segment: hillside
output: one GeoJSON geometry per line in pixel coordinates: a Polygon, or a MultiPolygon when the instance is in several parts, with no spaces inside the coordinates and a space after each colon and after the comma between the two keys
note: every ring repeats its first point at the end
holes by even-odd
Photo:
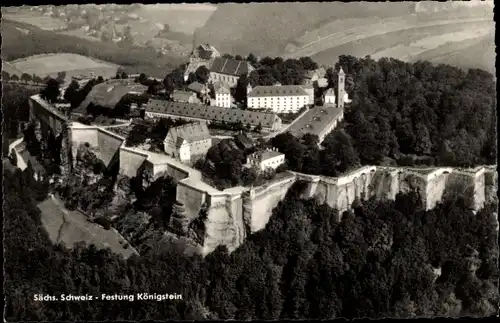
{"type": "Polygon", "coordinates": [[[171,70],[179,65],[184,59],[178,56],[160,55],[146,48],[135,46],[131,46],[123,48],[111,43],[95,42],[67,35],[59,34],[50,31],[46,31],[31,25],[11,21],[3,19],[1,28],[2,40],[2,60],[8,61],[39,54],[54,53],[70,53],[83,55],[124,66],[127,73],[132,73],[143,72],[150,76],[163,77],[171,70]]]}
{"type": "Polygon", "coordinates": [[[105,78],[109,78],[115,76],[120,66],[110,63],[89,58],[81,55],[65,53],[58,53],[56,54],[48,54],[36,55],[8,62],[12,66],[13,66],[24,73],[37,75],[43,78],[46,76],[57,77],[58,72],[65,71],[67,76],[88,75],[92,72],[97,76],[102,76],[105,78]]]}
{"type": "MultiPolygon", "coordinates": [[[[453,52],[455,65],[463,67],[481,66],[489,71],[494,71],[494,65],[488,60],[492,54],[481,55],[479,63],[473,48],[467,48],[472,39],[482,39],[495,29],[492,17],[493,2],[465,2],[443,3],[421,2],[417,4],[405,3],[320,3],[250,4],[244,5],[228,4],[220,5],[205,25],[197,33],[197,42],[209,42],[223,52],[246,55],[250,52],[262,56],[272,56],[283,55],[289,58],[310,56],[320,64],[330,65],[335,63],[340,55],[346,54],[361,57],[368,55],[384,55],[415,62],[424,52],[428,60],[438,63],[443,51],[453,52]]],[[[493,38],[484,42],[485,48],[493,48],[493,38]]]]}
{"type": "Polygon", "coordinates": [[[25,72],[14,66],[14,65],[4,61],[3,63],[2,61],[2,70],[3,72],[7,72],[10,75],[16,75],[19,77],[25,72]]]}
{"type": "Polygon", "coordinates": [[[453,65],[466,68],[471,67],[480,67],[494,74],[494,40],[491,35],[495,27],[492,21],[485,20],[481,21],[471,20],[467,21],[461,20],[450,20],[445,25],[443,21],[439,21],[439,25],[427,24],[418,24],[417,27],[403,28],[398,30],[385,32],[381,29],[366,27],[364,32],[361,28],[349,35],[340,35],[329,40],[329,44],[321,44],[287,56],[292,57],[307,55],[320,64],[334,64],[340,55],[346,54],[361,57],[369,55],[376,59],[383,57],[390,57],[407,61],[427,60],[434,63],[441,63],[444,55],[455,54],[453,65]],[[468,49],[472,44],[482,42],[479,57],[478,52],[468,49]]]}
{"type": "Polygon", "coordinates": [[[246,54],[253,52],[258,55],[279,55],[287,43],[308,30],[312,30],[329,21],[340,18],[353,18],[377,16],[384,17],[408,14],[412,5],[408,3],[396,3],[392,4],[380,3],[336,3],[277,3],[255,4],[220,4],[204,26],[196,32],[198,42],[208,42],[216,47],[221,51],[236,54],[246,54]]]}
{"type": "Polygon", "coordinates": [[[191,36],[197,28],[201,27],[205,24],[216,8],[215,6],[209,5],[193,5],[185,4],[181,5],[165,4],[157,4],[153,5],[141,6],[138,10],[134,11],[135,14],[152,23],[168,24],[172,31],[182,32],[191,36]]]}

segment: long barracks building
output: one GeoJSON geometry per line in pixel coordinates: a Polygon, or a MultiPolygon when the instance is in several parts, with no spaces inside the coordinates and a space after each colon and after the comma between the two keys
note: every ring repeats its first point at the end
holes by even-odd
{"type": "Polygon", "coordinates": [[[173,119],[180,119],[210,122],[214,121],[219,122],[235,122],[240,121],[245,125],[249,124],[253,127],[260,125],[264,129],[273,131],[280,130],[282,126],[281,119],[274,113],[236,109],[230,109],[203,105],[168,101],[157,99],[150,99],[147,104],[145,111],[146,116],[152,118],[157,117],[164,118],[169,117],[173,119]]]}

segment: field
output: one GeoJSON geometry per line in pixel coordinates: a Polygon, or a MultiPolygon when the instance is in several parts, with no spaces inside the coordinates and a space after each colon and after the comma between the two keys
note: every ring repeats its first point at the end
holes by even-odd
{"type": "MultiPolygon", "coordinates": [[[[330,48],[316,53],[313,48],[303,52],[312,55],[312,58],[320,64],[334,64],[337,60],[338,56],[346,54],[361,57],[370,55],[374,58],[385,56],[410,61],[415,61],[419,59],[424,59],[434,62],[438,62],[439,52],[446,54],[453,52],[457,55],[462,57],[463,61],[467,60],[472,61],[476,59],[482,59],[478,64],[490,72],[494,70],[494,60],[487,61],[489,58],[474,57],[470,51],[461,52],[469,45],[457,45],[461,43],[469,43],[475,39],[482,39],[494,31],[493,21],[478,21],[466,23],[456,23],[412,28],[365,37],[361,35],[339,36],[337,44],[330,48]],[[349,37],[356,39],[349,41],[349,37]],[[436,54],[431,53],[436,49],[436,54]],[[443,47],[448,48],[447,52],[443,47]]],[[[494,44],[491,36],[486,47],[491,49],[494,44]]],[[[457,64],[461,67],[468,67],[468,64],[457,64]]],[[[494,55],[494,47],[492,53],[494,55]]]]}
{"type": "MultiPolygon", "coordinates": [[[[418,37],[420,33],[422,39],[428,36],[437,36],[448,33],[462,31],[469,31],[474,28],[490,28],[494,29],[494,25],[491,20],[466,19],[452,20],[439,20],[435,21],[413,22],[402,17],[396,18],[384,19],[377,22],[349,29],[341,29],[341,31],[325,36],[319,42],[318,40],[313,43],[306,44],[304,48],[286,55],[287,57],[294,58],[305,56],[311,56],[351,42],[362,41],[366,40],[374,46],[378,46],[378,38],[372,37],[383,37],[390,38],[391,44],[398,45],[407,41],[407,35],[412,35],[412,37],[418,37]],[[397,32],[403,32],[398,35],[397,32]]],[[[386,48],[384,45],[379,48],[386,48]]]]}
{"type": "Polygon", "coordinates": [[[81,55],[65,53],[61,53],[57,54],[53,54],[37,55],[8,62],[16,68],[28,74],[34,74],[43,77],[47,75],[56,76],[58,72],[65,71],[69,75],[79,75],[77,74],[89,75],[91,71],[95,72],[96,77],[100,75],[106,78],[116,75],[116,72],[119,67],[118,65],[89,58],[81,55]]]}
{"type": "Polygon", "coordinates": [[[39,54],[56,53],[70,53],[88,56],[125,67],[129,67],[127,73],[137,71],[146,73],[147,75],[164,78],[166,74],[178,66],[185,58],[174,55],[167,55],[159,56],[147,48],[134,46],[129,46],[121,48],[111,43],[98,42],[50,31],[46,31],[34,26],[9,20],[2,20],[1,30],[2,38],[2,60],[9,61],[27,57],[39,54]],[[18,29],[24,29],[29,31],[28,35],[18,29]]]}
{"type": "Polygon", "coordinates": [[[23,73],[24,72],[17,68],[13,65],[7,62],[2,62],[2,71],[4,71],[8,73],[10,75],[16,75],[19,77],[23,74],[23,73]]]}
{"type": "Polygon", "coordinates": [[[114,252],[122,255],[126,258],[130,257],[134,252],[130,246],[126,250],[122,244],[124,240],[119,234],[112,229],[106,230],[102,227],[96,224],[88,222],[84,214],[77,211],[70,211],[65,209],[61,201],[57,198],[51,198],[50,196],[45,200],[37,205],[41,212],[42,223],[48,232],[49,236],[53,243],[63,242],[69,248],[73,248],[74,244],[80,242],[84,242],[88,245],[93,244],[99,249],[103,249],[108,247],[114,252]]]}
{"type": "Polygon", "coordinates": [[[3,18],[24,23],[33,25],[39,27],[40,29],[52,31],[59,30],[67,27],[66,23],[59,19],[47,16],[42,16],[37,13],[24,12],[22,13],[3,13],[3,18]]]}
{"type": "Polygon", "coordinates": [[[193,5],[185,4],[181,5],[165,4],[159,4],[155,5],[143,6],[138,10],[135,13],[153,23],[157,23],[168,24],[171,28],[172,31],[176,31],[191,35],[193,34],[196,29],[203,26],[210,17],[217,7],[214,6],[201,4],[193,5]]]}

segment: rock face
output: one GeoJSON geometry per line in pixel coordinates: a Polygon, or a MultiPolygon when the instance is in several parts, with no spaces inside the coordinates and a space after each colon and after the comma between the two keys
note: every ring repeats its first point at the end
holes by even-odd
{"type": "Polygon", "coordinates": [[[216,194],[203,192],[181,183],[178,187],[177,200],[185,206],[186,216],[192,222],[205,202],[207,206],[207,217],[205,221],[205,234],[202,254],[208,254],[219,245],[226,245],[230,251],[238,247],[249,234],[264,229],[272,213],[272,209],[282,200],[292,185],[299,180],[307,184],[301,198],[316,198],[319,203],[325,203],[342,213],[350,208],[355,200],[366,200],[372,197],[382,200],[393,200],[398,193],[417,191],[421,196],[425,209],[433,209],[444,197],[462,195],[470,198],[470,209],[479,210],[487,201],[491,201],[496,191],[496,171],[480,167],[473,169],[438,168],[420,169],[389,167],[366,166],[344,176],[335,178],[294,173],[275,182],[239,193],[220,192],[216,194]]]}

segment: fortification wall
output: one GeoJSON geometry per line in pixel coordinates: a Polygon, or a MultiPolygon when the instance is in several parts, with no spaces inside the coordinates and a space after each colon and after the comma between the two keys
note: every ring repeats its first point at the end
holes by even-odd
{"type": "Polygon", "coordinates": [[[95,127],[71,127],[71,143],[73,147],[77,147],[84,143],[88,143],[91,148],[99,149],[98,129],[95,127]]]}
{"type": "Polygon", "coordinates": [[[119,172],[122,175],[132,178],[138,175],[138,171],[141,166],[147,158],[147,154],[138,152],[138,151],[131,149],[122,146],[120,149],[119,154],[120,163],[119,172]]]}
{"type": "Polygon", "coordinates": [[[172,164],[167,164],[167,171],[168,175],[174,178],[179,181],[185,179],[189,177],[189,173],[186,171],[172,164]]]}
{"type": "Polygon", "coordinates": [[[498,190],[498,175],[496,169],[497,168],[487,168],[486,167],[484,177],[485,175],[485,199],[488,201],[498,200],[497,192],[498,190]]]}
{"type": "Polygon", "coordinates": [[[249,220],[250,229],[251,233],[264,229],[272,213],[273,208],[277,206],[280,201],[284,199],[289,189],[296,181],[296,176],[292,175],[284,179],[264,186],[253,190],[244,196],[245,210],[244,217],[249,220]]]}
{"type": "Polygon", "coordinates": [[[228,196],[224,194],[222,195],[210,196],[208,202],[209,205],[207,217],[205,221],[205,233],[203,249],[203,254],[205,255],[213,251],[218,245],[225,245],[229,251],[232,251],[242,244],[246,236],[243,218],[243,202],[241,196],[228,196]]]}
{"type": "Polygon", "coordinates": [[[125,139],[113,133],[103,129],[99,129],[98,134],[97,132],[99,151],[99,157],[104,163],[107,166],[118,151],[123,143],[125,139]]]}
{"type": "Polygon", "coordinates": [[[203,191],[196,188],[181,181],[177,185],[176,195],[176,199],[178,202],[183,204],[186,211],[185,214],[190,221],[191,221],[198,217],[202,206],[207,200],[207,194],[203,191]]]}

